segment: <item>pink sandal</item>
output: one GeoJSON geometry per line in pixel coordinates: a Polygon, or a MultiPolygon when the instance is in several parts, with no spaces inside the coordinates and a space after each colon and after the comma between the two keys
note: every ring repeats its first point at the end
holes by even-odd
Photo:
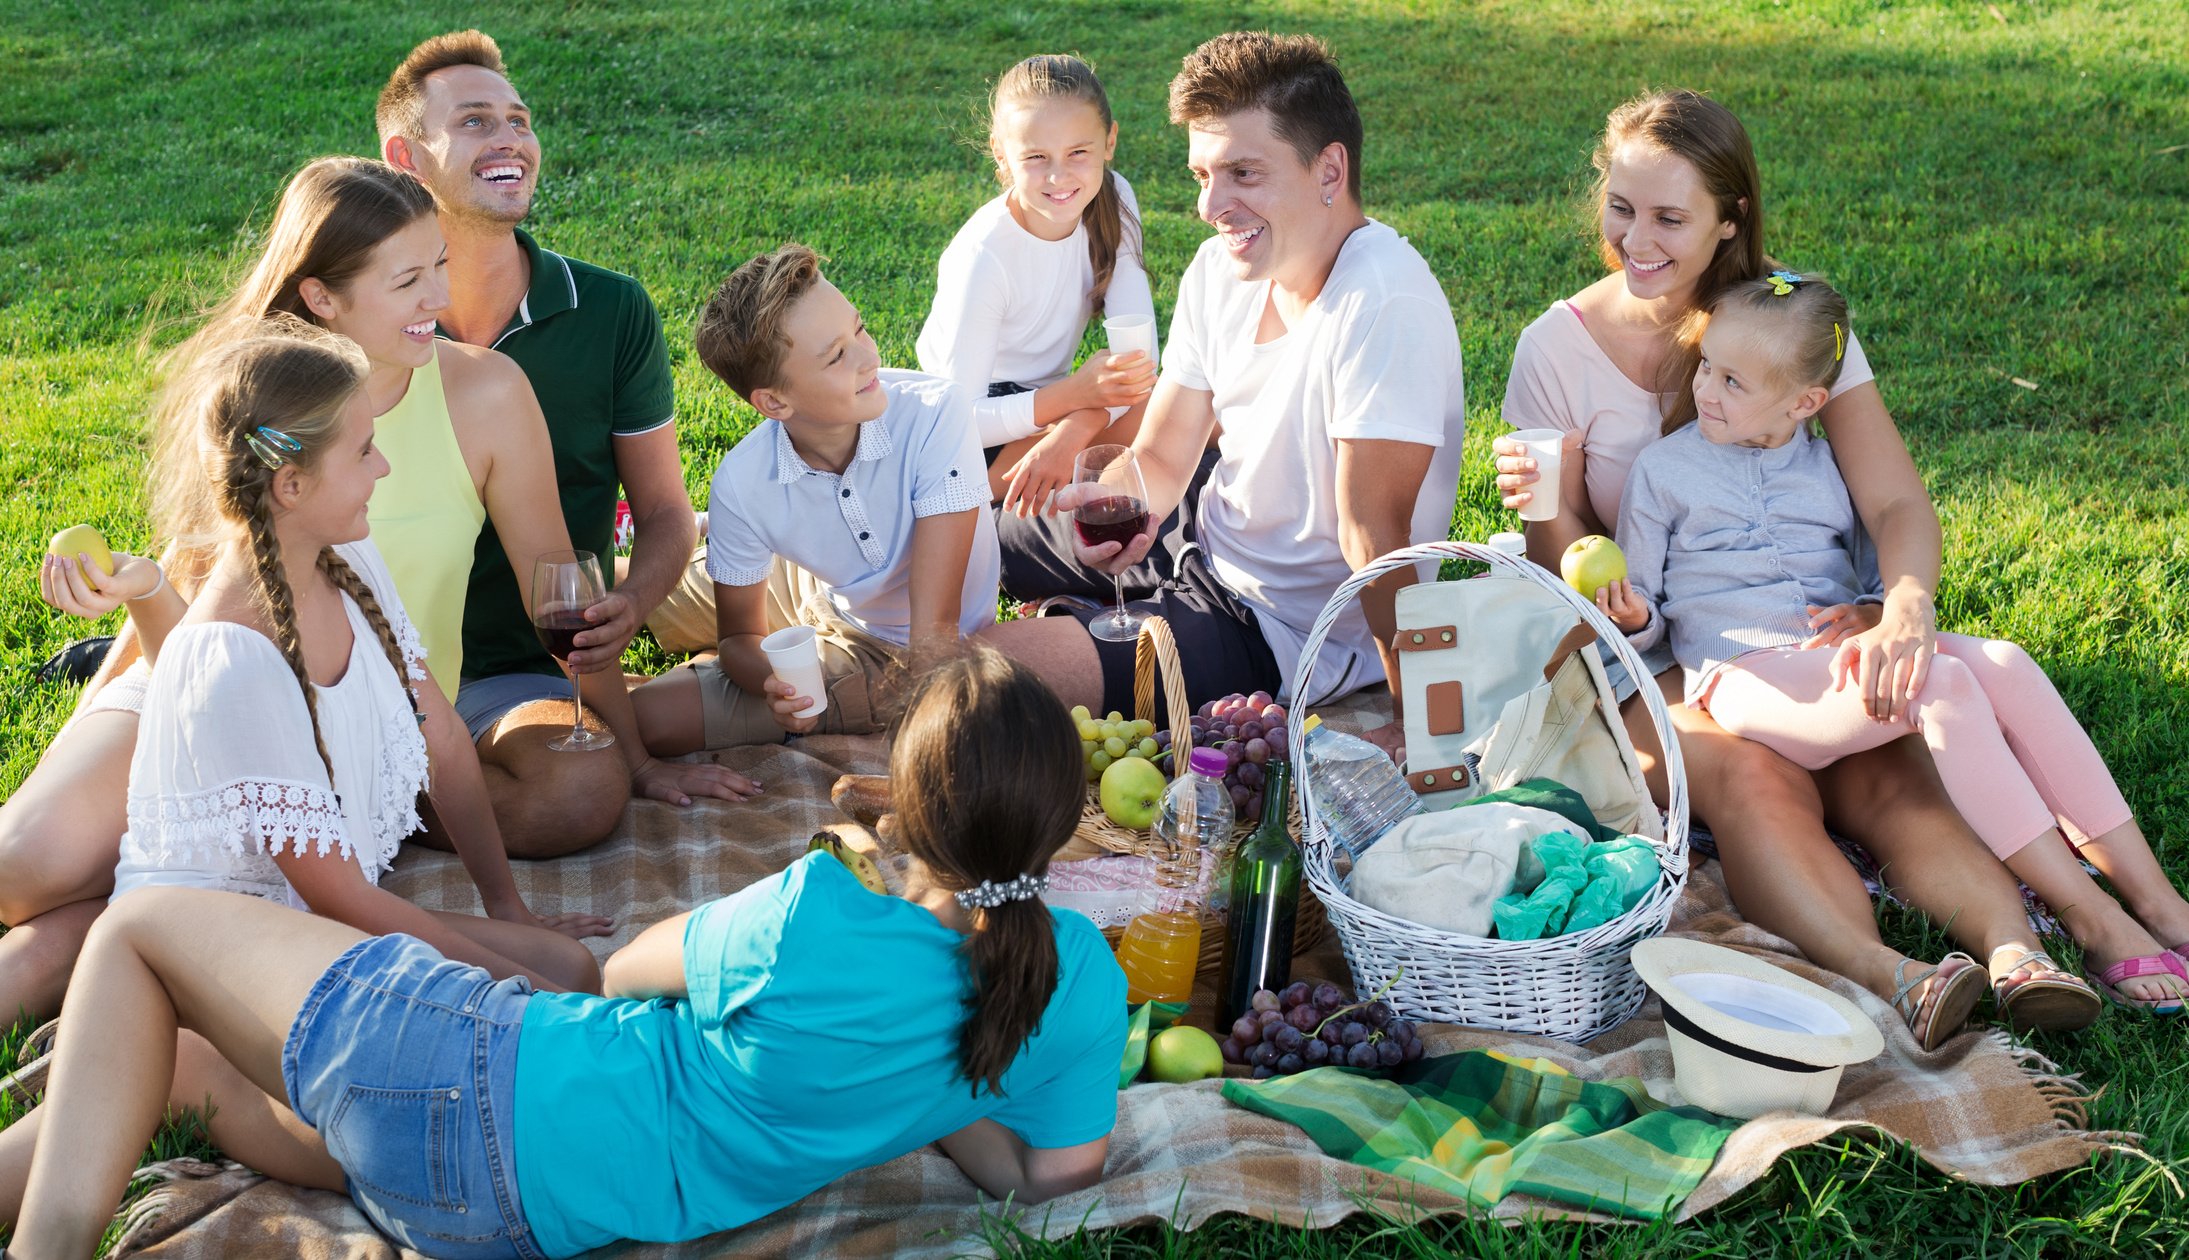
{"type": "Polygon", "coordinates": [[[2180,1015],[2185,1008],[2185,998],[2138,999],[2127,994],[2117,986],[2128,980],[2169,975],[2180,981],[2185,989],[2189,989],[2189,968],[2174,951],[2168,950],[2156,954],[2129,958],[2110,965],[2101,972],[2084,971],[2084,978],[2109,1000],[2121,1006],[2159,1017],[2180,1015]]]}

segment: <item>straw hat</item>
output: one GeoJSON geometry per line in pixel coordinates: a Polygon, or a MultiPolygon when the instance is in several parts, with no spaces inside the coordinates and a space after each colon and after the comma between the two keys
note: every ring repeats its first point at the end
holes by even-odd
{"type": "Polygon", "coordinates": [[[1661,999],[1679,1091],[1690,1103],[1721,1115],[1744,1119],[1782,1110],[1821,1115],[1830,1107],[1845,1065],[1868,1061],[1883,1050],[1883,1037],[1873,1021],[1851,1001],[1754,956],[1698,941],[1661,937],[1638,943],[1631,952],[1635,969],[1661,999]]]}

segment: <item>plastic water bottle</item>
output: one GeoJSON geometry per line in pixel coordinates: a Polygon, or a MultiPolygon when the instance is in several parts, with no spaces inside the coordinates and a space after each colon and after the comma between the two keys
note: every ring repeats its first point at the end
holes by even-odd
{"type": "Polygon", "coordinates": [[[1424,811],[1424,806],[1388,754],[1362,738],[1326,727],[1313,715],[1305,722],[1304,755],[1312,786],[1314,807],[1332,841],[1355,858],[1401,820],[1424,811]]]}
{"type": "Polygon", "coordinates": [[[1159,847],[1153,907],[1131,920],[1118,946],[1117,959],[1128,980],[1128,1003],[1151,1002],[1185,1003],[1190,997],[1200,955],[1202,849],[1219,854],[1229,842],[1234,819],[1233,803],[1223,780],[1229,761],[1218,748],[1193,749],[1187,774],[1174,779],[1165,794],[1152,830],[1159,847]]]}

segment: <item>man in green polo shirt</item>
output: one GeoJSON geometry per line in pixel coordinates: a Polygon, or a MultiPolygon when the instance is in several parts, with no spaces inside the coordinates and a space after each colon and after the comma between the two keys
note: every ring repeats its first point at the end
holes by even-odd
{"type": "Polygon", "coordinates": [[[450,305],[438,322],[442,336],[504,352],[526,372],[541,405],[554,455],[563,514],[573,546],[601,557],[604,578],[612,581],[613,523],[619,483],[631,505],[637,538],[626,577],[591,609],[570,661],[588,705],[618,738],[612,750],[558,753],[546,743],[574,721],[569,685],[530,625],[520,573],[489,523],[478,539],[463,618],[464,672],[456,702],[475,739],[504,841],[513,856],[548,857],[587,847],[611,834],[632,791],[684,805],[696,794],[741,800],[758,789],[748,779],[719,767],[662,763],[646,756],[622,681],[620,654],[646,615],[679,580],[697,534],[677,452],[672,380],[658,315],[637,280],[547,251],[520,229],[537,185],[541,151],[529,111],[506,77],[495,41],[475,30],[430,39],[409,53],[381,94],[377,114],[383,157],[433,191],[446,244],[450,305]]]}

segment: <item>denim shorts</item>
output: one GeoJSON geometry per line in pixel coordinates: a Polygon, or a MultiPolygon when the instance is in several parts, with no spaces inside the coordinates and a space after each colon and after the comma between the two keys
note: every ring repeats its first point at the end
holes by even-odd
{"type": "Polygon", "coordinates": [[[547,699],[571,700],[573,695],[569,680],[558,674],[515,673],[462,680],[453,707],[476,743],[503,717],[520,706],[547,699]]]}
{"type": "Polygon", "coordinates": [[[392,935],[365,939],[338,957],[308,993],[284,1045],[282,1068],[290,1106],[321,1138],[346,1175],[348,1193],[377,1228],[404,1247],[447,1260],[544,1260],[518,1201],[514,1164],[513,1101],[518,1035],[531,986],[521,978],[496,981],[480,968],[448,960],[413,936],[392,935]]]}

